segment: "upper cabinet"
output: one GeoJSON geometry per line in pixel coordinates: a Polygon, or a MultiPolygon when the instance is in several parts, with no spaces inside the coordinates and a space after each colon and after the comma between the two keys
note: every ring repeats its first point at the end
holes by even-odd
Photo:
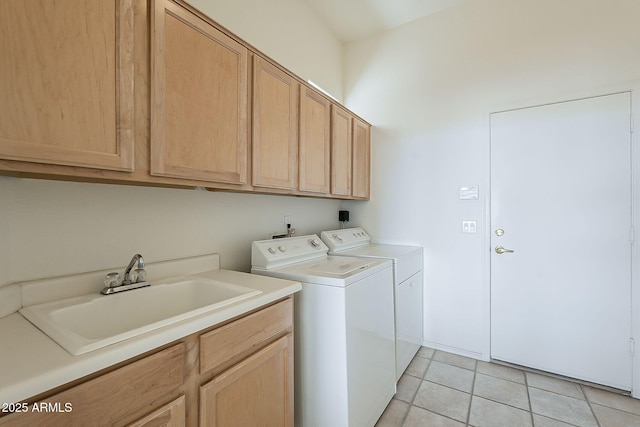
{"type": "Polygon", "coordinates": [[[352,115],[345,110],[333,104],[330,112],[332,112],[331,123],[332,132],[331,133],[331,194],[339,196],[351,196],[352,179],[352,124],[353,120],[352,115]]]}
{"type": "Polygon", "coordinates": [[[133,42],[133,15],[132,0],[102,1],[69,0],[62,3],[48,1],[22,0],[3,2],[0,17],[0,147],[0,159],[60,165],[67,165],[121,171],[132,171],[134,167],[133,108],[134,70],[132,58],[133,42]]]}
{"type": "Polygon", "coordinates": [[[330,172],[330,109],[331,103],[325,98],[309,87],[302,86],[301,90],[300,113],[300,130],[299,151],[300,155],[299,172],[299,191],[323,194],[329,194],[330,172]]]}
{"type": "Polygon", "coordinates": [[[333,105],[332,110],[331,181],[331,194],[348,198],[361,199],[369,199],[370,195],[370,126],[339,106],[333,105]]]}
{"type": "Polygon", "coordinates": [[[298,101],[299,83],[292,77],[280,69],[258,56],[254,56],[253,77],[253,121],[252,132],[253,186],[295,191],[297,183],[298,145],[298,101]]]}
{"type": "Polygon", "coordinates": [[[369,199],[370,195],[370,154],[371,156],[370,125],[354,117],[353,122],[353,152],[352,175],[352,197],[360,199],[369,199]]]}
{"type": "Polygon", "coordinates": [[[370,126],[182,0],[69,0],[61,1],[2,1],[0,18],[0,175],[149,185],[194,187],[345,199],[369,199],[370,126]]]}
{"type": "Polygon", "coordinates": [[[154,0],[152,9],[151,54],[151,174],[156,175],[244,185],[247,181],[248,79],[248,49],[194,14],[168,0],[154,0]]]}

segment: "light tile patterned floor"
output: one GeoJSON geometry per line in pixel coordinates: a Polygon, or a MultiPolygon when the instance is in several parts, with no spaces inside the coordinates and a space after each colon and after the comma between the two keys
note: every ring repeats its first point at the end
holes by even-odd
{"type": "Polygon", "coordinates": [[[415,357],[398,383],[398,391],[375,427],[572,427],[640,427],[640,401],[630,397],[553,377],[486,362],[423,347],[415,357]]]}

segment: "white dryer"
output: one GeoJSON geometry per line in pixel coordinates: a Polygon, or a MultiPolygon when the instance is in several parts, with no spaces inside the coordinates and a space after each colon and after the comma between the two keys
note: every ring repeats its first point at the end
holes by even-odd
{"type": "Polygon", "coordinates": [[[317,235],[310,235],[272,240],[255,241],[252,245],[252,273],[293,280],[301,282],[302,290],[295,295],[295,426],[300,427],[373,427],[396,392],[395,363],[395,348],[392,264],[389,260],[327,256],[328,248],[317,235]]]}
{"type": "Polygon", "coordinates": [[[371,238],[364,229],[354,228],[325,231],[321,233],[321,238],[329,246],[329,254],[333,255],[382,259],[389,259],[393,261],[394,271],[395,306],[396,340],[396,377],[398,381],[422,344],[423,340],[423,249],[419,246],[398,245],[371,243],[371,238]]]}

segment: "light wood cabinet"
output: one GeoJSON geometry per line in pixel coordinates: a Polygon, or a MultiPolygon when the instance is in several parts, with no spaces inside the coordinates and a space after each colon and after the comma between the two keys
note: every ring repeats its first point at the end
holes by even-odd
{"type": "Polygon", "coordinates": [[[248,51],[246,47],[237,42],[194,14],[168,0],[154,0],[151,32],[152,60],[151,123],[151,174],[156,175],[235,184],[247,183],[248,77],[247,73],[248,51]]]}
{"type": "Polygon", "coordinates": [[[300,154],[299,169],[299,191],[323,194],[329,194],[330,176],[330,102],[314,90],[306,86],[301,86],[300,116],[300,131],[299,150],[300,154]]]}
{"type": "MultiPolygon", "coordinates": [[[[177,397],[184,380],[184,345],[178,344],[56,394],[48,398],[31,403],[27,412],[16,413],[0,418],[0,426],[26,426],[35,427],[40,426],[91,425],[108,426],[119,424],[137,414],[142,415],[162,406],[162,403],[177,397]],[[33,406],[50,405],[40,412],[32,410],[33,406]]],[[[174,415],[179,418],[179,410],[174,415]]],[[[184,410],[181,416],[184,423],[184,410]]]]}
{"type": "Polygon", "coordinates": [[[335,105],[332,105],[331,134],[331,194],[342,196],[351,196],[352,178],[352,139],[353,135],[352,128],[353,116],[345,110],[335,105]]]}
{"type": "Polygon", "coordinates": [[[205,427],[240,427],[257,425],[278,427],[293,426],[293,299],[286,300],[216,329],[200,337],[200,374],[214,373],[213,378],[200,387],[200,426],[205,427]]]}
{"type": "Polygon", "coordinates": [[[331,105],[346,115],[350,113],[182,0],[70,0],[63,2],[42,2],[38,0],[5,1],[0,18],[0,141],[0,175],[39,178],[161,186],[200,187],[238,191],[353,199],[369,198],[368,124],[352,120],[351,161],[345,143],[348,131],[341,113],[331,113],[331,105]]]}
{"type": "Polygon", "coordinates": [[[150,414],[135,422],[128,425],[128,427],[155,427],[159,426],[166,427],[185,427],[185,396],[180,396],[179,398],[167,404],[150,414]]]}
{"type": "Polygon", "coordinates": [[[253,186],[290,190],[294,190],[297,184],[298,146],[298,91],[299,83],[291,76],[258,56],[254,56],[253,79],[253,118],[252,136],[253,186]]]}
{"type": "Polygon", "coordinates": [[[191,335],[150,354],[91,375],[87,378],[45,393],[27,400],[28,410],[0,416],[0,427],[89,425],[138,427],[145,426],[208,426],[241,427],[253,425],[280,427],[293,425],[294,414],[293,397],[293,297],[288,297],[249,313],[191,335]],[[47,406],[42,412],[32,410],[34,404],[47,406]]]}
{"type": "Polygon", "coordinates": [[[352,178],[352,197],[362,199],[369,199],[370,195],[370,164],[371,148],[370,125],[354,117],[353,122],[353,149],[352,178]]]}
{"type": "Polygon", "coordinates": [[[332,181],[331,190],[331,195],[344,196],[357,199],[368,199],[370,195],[370,126],[347,111],[336,105],[332,105],[332,144],[331,177],[332,181]]]}
{"type": "Polygon", "coordinates": [[[134,37],[132,0],[103,1],[99,0],[70,0],[62,6],[58,3],[33,0],[3,1],[0,17],[0,143],[0,159],[7,159],[48,164],[76,166],[121,171],[132,171],[134,167],[133,108],[134,71],[132,55],[134,37]]]}
{"type": "Polygon", "coordinates": [[[283,337],[220,374],[200,388],[201,413],[200,427],[240,427],[249,426],[282,427],[293,426],[293,399],[292,374],[293,341],[292,334],[283,337]]]}

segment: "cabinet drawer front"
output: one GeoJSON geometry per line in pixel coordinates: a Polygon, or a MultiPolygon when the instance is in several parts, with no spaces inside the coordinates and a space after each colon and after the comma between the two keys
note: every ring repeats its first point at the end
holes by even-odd
{"type": "Polygon", "coordinates": [[[184,344],[178,344],[62,392],[42,401],[31,404],[30,409],[35,405],[44,408],[43,412],[34,412],[16,413],[0,418],[0,426],[20,426],[85,425],[111,425],[121,419],[144,409],[148,412],[156,407],[157,400],[164,397],[172,390],[180,387],[184,379],[184,344]]]}
{"type": "Polygon", "coordinates": [[[293,325],[293,300],[290,298],[279,303],[202,335],[200,339],[200,372],[204,373],[218,367],[232,358],[285,331],[291,330],[293,325]]]}

